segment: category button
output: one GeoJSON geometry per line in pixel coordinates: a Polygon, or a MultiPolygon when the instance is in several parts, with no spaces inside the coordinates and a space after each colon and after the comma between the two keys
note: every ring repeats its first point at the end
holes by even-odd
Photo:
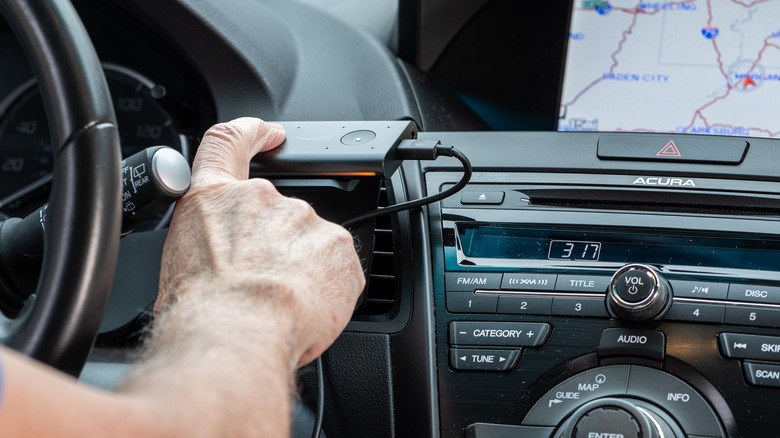
{"type": "Polygon", "coordinates": [[[606,293],[608,287],[612,278],[608,276],[576,275],[559,275],[557,280],[555,289],[556,291],[579,292],[606,293]]]}
{"type": "Polygon", "coordinates": [[[598,348],[598,357],[617,356],[639,356],[648,358],[659,361],[663,360],[665,352],[665,336],[663,332],[652,330],[612,328],[603,331],[598,348]]]}
{"type": "Polygon", "coordinates": [[[543,345],[549,336],[551,329],[550,325],[545,323],[522,323],[482,322],[471,322],[457,321],[451,323],[449,329],[450,343],[455,345],[470,346],[535,347],[543,345]]]}
{"type": "Polygon", "coordinates": [[[670,280],[674,297],[720,300],[726,300],[729,286],[728,283],[718,283],[699,281],[670,280]]]}
{"type": "Polygon", "coordinates": [[[454,272],[448,272],[445,276],[445,283],[446,291],[451,292],[471,292],[478,289],[485,290],[498,290],[500,287],[502,274],[498,273],[476,273],[454,272]]]}
{"type": "Polygon", "coordinates": [[[517,273],[508,273],[504,275],[501,285],[501,289],[506,290],[539,291],[543,291],[554,290],[557,276],[553,274],[517,273]]]}
{"type": "Polygon", "coordinates": [[[741,284],[733,283],[729,285],[728,300],[733,301],[753,302],[765,304],[780,304],[780,287],[765,286],[761,285],[741,284]]]}
{"type": "Polygon", "coordinates": [[[718,339],[721,352],[725,357],[736,359],[748,359],[757,360],[780,361],[780,337],[765,336],[757,335],[730,333],[721,333],[718,339]]]}
{"type": "Polygon", "coordinates": [[[521,350],[500,350],[452,348],[450,351],[450,364],[453,369],[458,370],[487,371],[510,371],[516,366],[521,350]]]}

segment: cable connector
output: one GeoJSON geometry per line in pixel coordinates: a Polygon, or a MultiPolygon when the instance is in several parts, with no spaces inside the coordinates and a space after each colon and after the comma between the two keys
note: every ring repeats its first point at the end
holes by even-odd
{"type": "Polygon", "coordinates": [[[412,139],[408,140],[403,140],[396,149],[396,157],[401,160],[435,160],[439,155],[439,150],[441,147],[441,142],[437,140],[423,140],[412,139]]]}

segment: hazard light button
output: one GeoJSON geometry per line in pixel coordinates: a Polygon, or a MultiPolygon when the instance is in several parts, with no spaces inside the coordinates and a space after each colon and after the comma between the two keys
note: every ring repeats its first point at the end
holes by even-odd
{"type": "Polygon", "coordinates": [[[718,164],[738,164],[742,162],[748,149],[748,143],[742,140],[728,138],[704,137],[685,135],[648,134],[607,134],[599,136],[597,151],[598,158],[603,159],[637,160],[644,161],[671,161],[718,164]]]}

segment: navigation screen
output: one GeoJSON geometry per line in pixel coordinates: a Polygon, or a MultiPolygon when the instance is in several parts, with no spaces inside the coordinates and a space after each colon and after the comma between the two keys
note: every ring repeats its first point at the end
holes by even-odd
{"type": "Polygon", "coordinates": [[[780,136],[780,31],[780,1],[746,0],[632,1],[626,0],[596,1],[574,0],[558,126],[558,131],[608,131],[663,132],[764,137],[780,136]]]}

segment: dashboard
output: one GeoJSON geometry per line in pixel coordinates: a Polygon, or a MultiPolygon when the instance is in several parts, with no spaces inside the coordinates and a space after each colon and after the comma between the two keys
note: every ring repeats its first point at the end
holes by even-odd
{"type": "MultiPolygon", "coordinates": [[[[438,193],[457,183],[463,174],[460,162],[450,158],[390,163],[395,145],[404,140],[429,140],[458,148],[471,160],[474,174],[462,192],[427,207],[401,212],[354,229],[368,276],[368,288],[346,331],[324,355],[326,395],[324,430],[328,437],[756,437],[776,434],[780,393],[780,193],[778,127],[775,118],[780,30],[772,20],[778,6],[769,2],[682,2],[598,1],[547,2],[406,0],[333,6],[312,0],[236,0],[228,7],[215,0],[74,1],[103,62],[117,113],[124,154],[164,142],[192,160],[200,136],[212,123],[248,115],[281,122],[288,128],[288,154],[298,144],[318,150],[313,158],[257,157],[249,168],[251,176],[269,178],[285,194],[308,200],[323,217],[339,223],[366,211],[438,193]],[[355,132],[374,134],[368,143],[389,150],[387,173],[333,176],[339,157],[363,153],[348,141],[355,132]],[[383,25],[360,28],[352,25],[374,10],[383,25]]],[[[52,163],[46,120],[31,71],[9,29],[0,26],[0,212],[22,217],[46,201],[52,163]]],[[[96,343],[80,379],[110,389],[129,367],[151,317],[169,211],[123,238],[111,298],[96,343]]],[[[300,409],[314,409],[317,382],[311,364],[299,372],[300,409]]]]}

